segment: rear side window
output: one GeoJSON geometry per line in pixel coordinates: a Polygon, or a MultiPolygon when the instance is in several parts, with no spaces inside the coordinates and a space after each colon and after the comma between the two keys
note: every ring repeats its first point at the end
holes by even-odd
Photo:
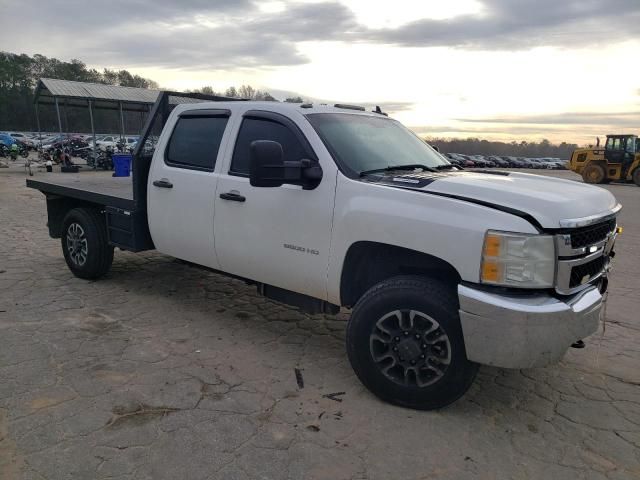
{"type": "Polygon", "coordinates": [[[275,141],[281,144],[283,149],[284,161],[298,161],[304,158],[309,158],[307,151],[290,128],[272,120],[252,118],[245,118],[239,131],[231,164],[230,173],[238,175],[249,175],[249,147],[252,142],[258,140],[268,140],[275,141]]]}
{"type": "Polygon", "coordinates": [[[218,116],[200,117],[192,116],[179,118],[173,131],[166,152],[166,163],[172,166],[190,169],[209,171],[213,171],[221,142],[228,120],[227,116],[218,116]]]}

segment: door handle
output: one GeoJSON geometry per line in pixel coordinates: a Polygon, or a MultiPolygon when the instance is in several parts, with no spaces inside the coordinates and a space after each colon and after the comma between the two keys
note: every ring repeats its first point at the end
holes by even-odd
{"type": "Polygon", "coordinates": [[[246,198],[238,193],[232,192],[226,192],[228,193],[224,193],[220,194],[220,198],[226,200],[234,201],[239,202],[245,202],[246,198]]]}
{"type": "Polygon", "coordinates": [[[162,180],[157,180],[153,181],[153,185],[160,188],[166,188],[170,189],[173,188],[173,185],[169,180],[165,179],[160,179],[162,180]]]}

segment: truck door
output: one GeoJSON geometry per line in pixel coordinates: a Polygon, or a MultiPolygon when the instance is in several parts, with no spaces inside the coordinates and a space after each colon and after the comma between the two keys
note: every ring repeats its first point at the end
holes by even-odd
{"type": "Polygon", "coordinates": [[[149,229],[156,248],[161,252],[178,258],[213,268],[219,268],[214,246],[214,225],[215,193],[218,177],[214,170],[226,140],[225,132],[230,113],[226,110],[191,110],[180,113],[169,137],[163,137],[155,152],[151,166],[147,193],[149,229]]]}
{"type": "Polygon", "coordinates": [[[325,175],[319,185],[314,190],[303,190],[301,186],[287,184],[274,188],[252,187],[249,182],[249,145],[256,140],[270,140],[279,142],[283,146],[284,161],[296,161],[306,158],[316,158],[315,153],[299,127],[287,117],[269,112],[246,112],[239,127],[233,151],[229,147],[225,171],[220,176],[217,192],[214,225],[216,244],[222,270],[236,275],[326,300],[326,288],[336,176],[323,158],[319,159],[325,175]]]}

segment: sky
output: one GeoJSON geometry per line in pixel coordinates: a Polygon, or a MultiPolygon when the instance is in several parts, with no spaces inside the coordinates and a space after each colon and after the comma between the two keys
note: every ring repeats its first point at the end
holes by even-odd
{"type": "Polygon", "coordinates": [[[432,137],[475,137],[507,141],[548,139],[552,141],[585,144],[608,133],[640,133],[640,0],[295,0],[110,0],[0,0],[4,12],[19,10],[21,21],[4,22],[0,34],[0,49],[17,53],[40,54],[66,60],[77,57],[92,67],[122,68],[157,81],[163,88],[192,89],[210,85],[217,91],[247,83],[282,99],[295,93],[308,100],[377,105],[421,135],[432,137]]]}

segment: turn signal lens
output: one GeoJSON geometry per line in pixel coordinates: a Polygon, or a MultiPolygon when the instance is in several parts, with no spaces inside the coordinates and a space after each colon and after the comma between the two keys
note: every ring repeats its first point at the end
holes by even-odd
{"type": "Polygon", "coordinates": [[[482,277],[483,281],[488,282],[493,282],[497,283],[501,278],[500,269],[498,263],[489,261],[484,261],[482,265],[482,277]]]}
{"type": "Polygon", "coordinates": [[[497,257],[500,255],[501,239],[498,235],[488,233],[485,238],[484,251],[484,256],[491,257],[497,257]]]}

